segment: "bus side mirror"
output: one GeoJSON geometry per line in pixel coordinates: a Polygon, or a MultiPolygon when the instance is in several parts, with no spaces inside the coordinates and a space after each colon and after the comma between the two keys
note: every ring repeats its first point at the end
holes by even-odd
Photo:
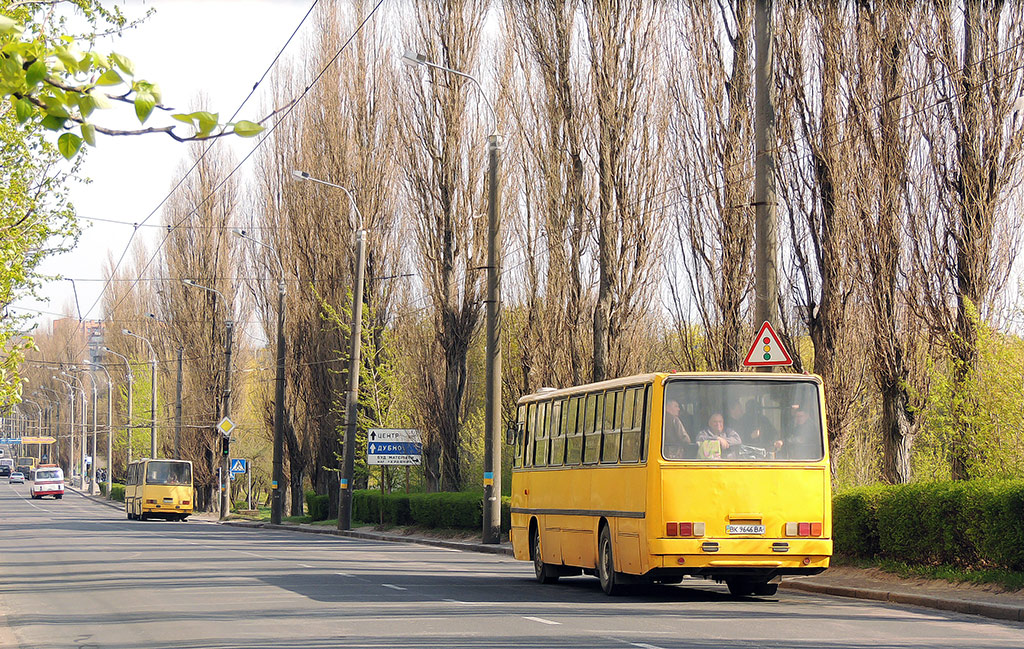
{"type": "Polygon", "coordinates": [[[514,446],[522,431],[522,423],[518,421],[511,421],[506,431],[506,444],[510,446],[514,446]]]}

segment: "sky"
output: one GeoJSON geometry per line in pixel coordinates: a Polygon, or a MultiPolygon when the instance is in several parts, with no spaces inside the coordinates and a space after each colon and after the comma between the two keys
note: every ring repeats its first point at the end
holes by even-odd
{"type": "MultiPolygon", "coordinates": [[[[165,105],[187,113],[200,95],[205,96],[204,107],[226,120],[236,111],[307,13],[315,0],[124,0],[117,3],[129,18],[142,17],[150,7],[157,11],[141,27],[98,45],[97,51],[122,53],[134,61],[137,77],[160,85],[165,105]]],[[[126,137],[98,136],[97,147],[89,149],[81,174],[92,182],[71,187],[71,196],[84,231],[74,251],[46,260],[40,272],[75,279],[74,285],[65,279],[47,283],[41,292],[49,301],[19,300],[16,305],[61,314],[68,308],[77,313],[75,290],[83,318],[102,318],[102,305],[97,302],[102,289],[103,266],[111,254],[115,261],[129,243],[135,223],[141,223],[160,203],[180,177],[176,172],[188,153],[188,146],[161,134],[126,137]],[[119,225],[92,219],[120,221],[119,225]]],[[[93,115],[96,122],[114,128],[134,129],[139,125],[132,112],[102,111],[102,116],[93,115]]],[[[316,17],[316,9],[285,51],[284,57],[298,55],[316,17]]],[[[238,160],[245,156],[259,140],[230,137],[217,144],[232,147],[238,160]]],[[[259,93],[243,107],[238,119],[258,120],[262,115],[259,93]]],[[[155,243],[161,229],[144,227],[137,236],[155,243]]],[[[146,223],[157,225],[163,221],[159,210],[146,223]]],[[[172,121],[153,118],[145,125],[162,125],[172,121]]],[[[44,312],[35,323],[58,317],[44,312]]],[[[250,172],[252,160],[240,171],[250,172]]]]}

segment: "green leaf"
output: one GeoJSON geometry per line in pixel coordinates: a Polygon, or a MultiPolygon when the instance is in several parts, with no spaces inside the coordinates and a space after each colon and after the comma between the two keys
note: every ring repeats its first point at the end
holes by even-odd
{"type": "Polygon", "coordinates": [[[86,143],[87,143],[91,146],[96,146],[95,133],[96,133],[95,128],[96,127],[91,124],[86,123],[81,125],[81,129],[82,135],[86,143]]]}
{"type": "Polygon", "coordinates": [[[35,106],[27,99],[18,99],[15,104],[15,110],[17,119],[19,123],[24,123],[34,115],[35,111],[35,106]]]}
{"type": "Polygon", "coordinates": [[[117,85],[123,83],[122,77],[114,70],[108,70],[103,73],[97,81],[97,85],[104,86],[117,85]]]}
{"type": "Polygon", "coordinates": [[[245,120],[237,122],[234,126],[234,133],[242,137],[252,137],[257,135],[263,131],[264,127],[251,121],[245,120]]]}
{"type": "Polygon", "coordinates": [[[48,71],[45,62],[38,59],[30,65],[26,74],[26,82],[30,88],[35,86],[45,79],[48,71]]]}
{"type": "Polygon", "coordinates": [[[60,152],[65,158],[69,160],[75,156],[81,148],[82,142],[82,138],[72,133],[65,133],[58,138],[58,148],[60,152]]]}
{"type": "Polygon", "coordinates": [[[109,59],[128,76],[134,76],[135,72],[134,65],[131,60],[124,56],[116,53],[111,53],[109,59]]]}
{"type": "Polygon", "coordinates": [[[94,99],[89,94],[83,94],[77,97],[77,102],[80,112],[83,117],[88,117],[97,107],[94,99]]]}
{"type": "Polygon", "coordinates": [[[41,125],[49,130],[58,131],[63,129],[66,119],[66,118],[50,115],[46,115],[41,121],[41,125]]]}
{"type": "Polygon", "coordinates": [[[96,89],[92,89],[88,93],[95,104],[96,108],[103,110],[112,108],[112,103],[109,99],[106,94],[96,89]]]}
{"type": "Polygon", "coordinates": [[[150,92],[141,92],[136,95],[134,102],[136,114],[141,124],[145,122],[152,112],[156,104],[155,99],[150,92]]]}
{"type": "Polygon", "coordinates": [[[91,55],[93,64],[95,67],[102,68],[106,69],[112,67],[107,57],[102,54],[98,52],[92,52],[91,55]]]}
{"type": "Polygon", "coordinates": [[[23,32],[23,26],[17,21],[7,16],[0,15],[0,34],[9,34],[14,33],[19,34],[23,32]]]}
{"type": "Polygon", "coordinates": [[[182,114],[173,114],[172,117],[174,119],[183,122],[187,124],[194,124],[195,120],[192,114],[182,114]]]}
{"type": "Polygon", "coordinates": [[[13,80],[19,78],[22,72],[21,67],[17,62],[12,59],[5,59],[0,67],[0,69],[5,79],[13,80]]]}
{"type": "Polygon", "coordinates": [[[54,49],[54,53],[56,56],[64,65],[69,71],[76,71],[78,64],[78,60],[66,47],[58,47],[54,49]]]}

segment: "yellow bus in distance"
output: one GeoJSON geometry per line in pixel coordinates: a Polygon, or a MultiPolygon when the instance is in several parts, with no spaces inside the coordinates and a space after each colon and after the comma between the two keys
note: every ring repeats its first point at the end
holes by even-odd
{"type": "Polygon", "coordinates": [[[714,373],[655,373],[628,377],[565,389],[545,389],[520,399],[509,442],[514,444],[512,488],[512,542],[516,559],[533,561],[537,580],[544,584],[579,573],[596,574],[605,593],[615,594],[629,583],[679,583],[686,575],[724,582],[734,596],[774,595],[782,575],[813,575],[827,569],[832,552],[830,475],[825,430],[823,394],[820,377],[792,374],[714,373]]]}
{"type": "Polygon", "coordinates": [[[130,463],[125,491],[125,511],[129,520],[143,520],[154,517],[183,521],[193,512],[194,500],[192,465],[191,461],[168,459],[143,459],[130,463]]]}

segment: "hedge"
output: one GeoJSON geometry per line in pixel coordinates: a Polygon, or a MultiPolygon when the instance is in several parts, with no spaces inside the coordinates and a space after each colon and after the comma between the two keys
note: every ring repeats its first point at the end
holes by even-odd
{"type": "MultiPolygon", "coordinates": [[[[124,501],[124,491],[125,487],[123,484],[113,483],[111,485],[111,494],[110,499],[117,501],[124,501]]],[[[106,482],[99,482],[100,494],[106,496],[106,482]]]]}
{"type": "Polygon", "coordinates": [[[314,521],[327,520],[329,517],[329,495],[317,495],[315,491],[310,490],[305,493],[307,508],[307,515],[314,521]]]}
{"type": "MultiPolygon", "coordinates": [[[[482,528],[483,491],[464,492],[412,493],[392,493],[382,495],[378,490],[354,490],[353,495],[353,519],[365,523],[383,523],[391,525],[416,525],[429,528],[466,529],[478,530],[482,528]]],[[[510,499],[506,497],[501,500],[501,527],[505,530],[510,529],[510,499]]]]}
{"type": "Polygon", "coordinates": [[[906,562],[995,567],[1018,571],[1024,570],[1024,481],[973,480],[960,482],[945,482],[856,488],[836,495],[833,502],[833,528],[836,553],[864,557],[882,557],[906,562]]]}

